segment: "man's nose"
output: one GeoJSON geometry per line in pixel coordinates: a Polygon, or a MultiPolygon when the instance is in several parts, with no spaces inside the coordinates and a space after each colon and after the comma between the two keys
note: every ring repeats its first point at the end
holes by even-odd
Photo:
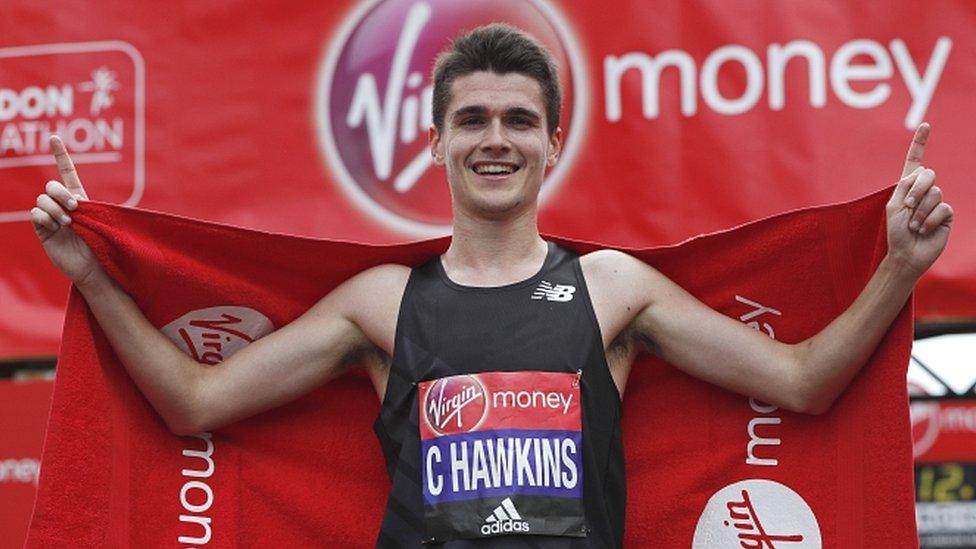
{"type": "Polygon", "coordinates": [[[506,129],[500,119],[492,119],[487,128],[485,137],[482,143],[482,149],[487,151],[496,152],[507,152],[511,146],[506,129]]]}

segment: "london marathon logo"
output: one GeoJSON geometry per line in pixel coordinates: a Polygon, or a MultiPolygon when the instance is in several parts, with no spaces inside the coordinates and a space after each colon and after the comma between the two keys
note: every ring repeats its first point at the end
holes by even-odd
{"type": "Polygon", "coordinates": [[[138,205],[144,192],[145,110],[145,64],[140,52],[133,45],[120,41],[41,44],[0,48],[0,178],[4,183],[4,192],[0,197],[0,223],[27,221],[43,178],[55,173],[49,142],[51,135],[60,136],[78,169],[85,175],[88,191],[101,200],[132,206],[138,205]]]}
{"type": "Polygon", "coordinates": [[[547,199],[567,170],[583,132],[587,99],[585,65],[568,27],[556,10],[543,0],[471,0],[463,2],[448,0],[384,0],[363,3],[348,17],[328,49],[317,82],[315,112],[319,142],[330,171],[350,199],[369,215],[395,231],[414,236],[444,235],[451,226],[450,194],[443,171],[433,169],[428,144],[428,129],[432,123],[431,105],[432,91],[431,71],[435,57],[462,31],[493,22],[507,22],[533,35],[550,50],[559,68],[564,95],[561,123],[565,142],[559,163],[546,177],[539,200],[547,199]]]}

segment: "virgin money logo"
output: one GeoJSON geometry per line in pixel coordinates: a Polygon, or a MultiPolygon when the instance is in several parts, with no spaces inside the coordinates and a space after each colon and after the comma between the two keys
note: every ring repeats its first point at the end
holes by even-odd
{"type": "Polygon", "coordinates": [[[784,549],[818,549],[822,547],[821,533],[815,516],[806,501],[789,487],[774,481],[762,479],[749,479],[731,484],[716,492],[708,501],[699,519],[693,538],[693,549],[709,549],[717,547],[769,548],[784,549]]]}
{"type": "Polygon", "coordinates": [[[198,362],[211,365],[218,364],[245,346],[274,330],[272,322],[263,314],[253,309],[235,306],[216,306],[190,312],[164,326],[161,331],[176,343],[178,347],[198,362]]]}
{"type": "Polygon", "coordinates": [[[487,396],[485,388],[477,377],[472,375],[457,375],[439,379],[431,384],[424,400],[423,410],[427,423],[433,431],[439,435],[467,432],[476,428],[487,415],[487,396]]]}
{"type": "Polygon", "coordinates": [[[320,143],[329,168],[348,196],[372,217],[398,231],[415,236],[444,234],[450,229],[451,211],[450,193],[443,170],[433,169],[426,136],[432,122],[431,105],[432,92],[431,71],[435,57],[462,31],[493,22],[507,22],[530,33],[547,47],[558,64],[565,97],[560,122],[565,140],[560,162],[546,177],[539,200],[549,197],[566,171],[580,139],[587,101],[585,65],[568,27],[556,11],[543,0],[384,0],[364,3],[349,16],[329,48],[318,79],[315,106],[320,143]]]}

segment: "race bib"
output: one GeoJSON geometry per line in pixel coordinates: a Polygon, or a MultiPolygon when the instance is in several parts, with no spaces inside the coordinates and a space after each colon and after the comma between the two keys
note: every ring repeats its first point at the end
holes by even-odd
{"type": "Polygon", "coordinates": [[[530,372],[494,372],[450,376],[419,383],[419,392],[422,481],[427,529],[432,541],[511,535],[584,536],[585,532],[581,498],[583,473],[580,390],[577,373],[530,372]]]}

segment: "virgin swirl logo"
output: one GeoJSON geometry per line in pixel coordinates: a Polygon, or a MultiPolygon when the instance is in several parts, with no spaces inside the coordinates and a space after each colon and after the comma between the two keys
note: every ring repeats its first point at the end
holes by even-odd
{"type": "Polygon", "coordinates": [[[274,330],[273,324],[265,315],[251,308],[232,306],[216,306],[190,312],[164,326],[161,331],[176,343],[178,347],[198,362],[211,365],[218,364],[245,346],[274,330]]]}
{"type": "Polygon", "coordinates": [[[456,375],[437,380],[430,387],[426,396],[423,409],[427,423],[434,432],[439,435],[451,434],[471,431],[481,423],[487,413],[487,396],[485,388],[475,375],[456,375]]]}
{"type": "Polygon", "coordinates": [[[556,11],[543,0],[384,0],[364,3],[346,21],[327,53],[318,78],[315,106],[320,144],[330,169],[349,197],[371,216],[395,230],[420,237],[447,233],[451,218],[449,190],[442,172],[432,169],[426,134],[432,123],[431,104],[432,92],[431,69],[436,56],[460,31],[493,22],[507,22],[532,34],[551,51],[559,67],[564,94],[561,124],[565,141],[559,164],[548,174],[539,199],[549,196],[568,167],[583,132],[579,126],[585,119],[586,96],[584,63],[566,25],[556,11]]]}
{"type": "Polygon", "coordinates": [[[740,547],[744,549],[821,549],[822,539],[817,519],[804,499],[789,487],[774,481],[762,479],[748,479],[731,484],[716,492],[708,501],[699,519],[693,538],[692,549],[708,549],[718,547],[740,547]]]}

